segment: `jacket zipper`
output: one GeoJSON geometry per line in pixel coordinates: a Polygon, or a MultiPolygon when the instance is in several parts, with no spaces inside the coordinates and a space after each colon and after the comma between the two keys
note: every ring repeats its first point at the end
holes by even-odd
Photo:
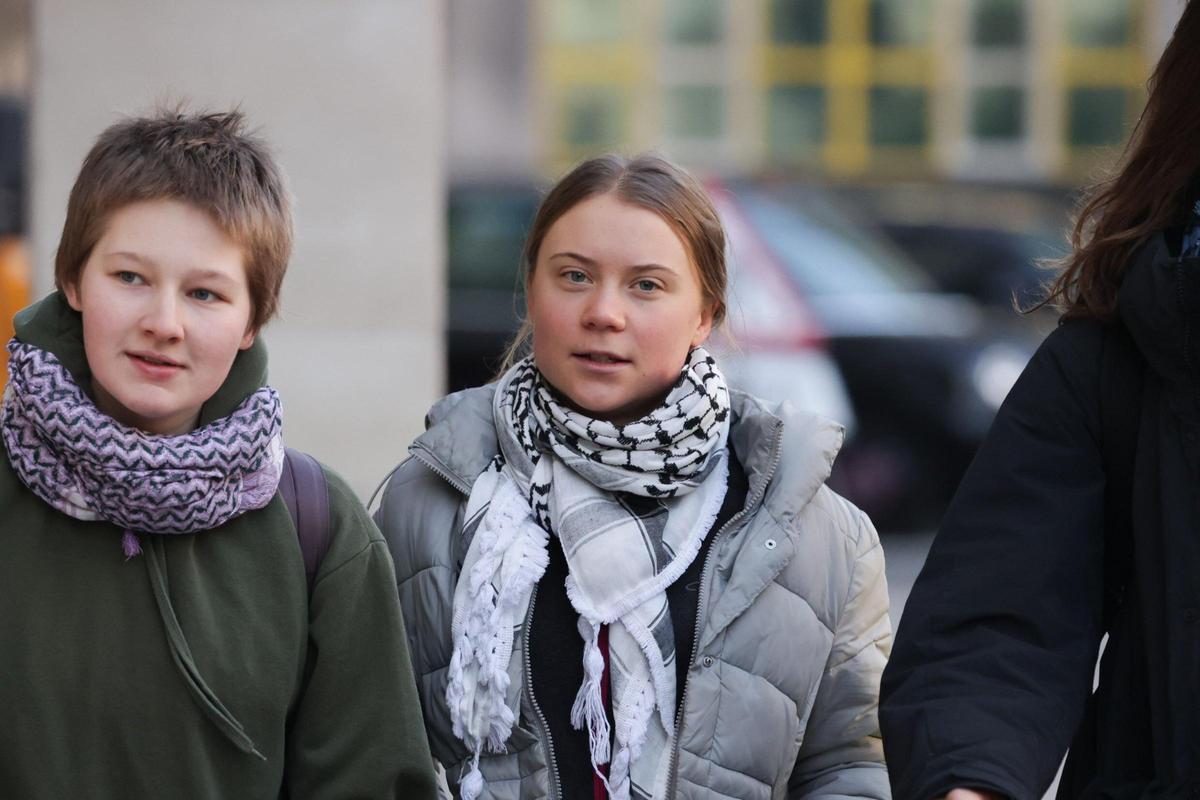
{"type": "MultiPolygon", "coordinates": [[[[522,643],[523,664],[529,698],[536,715],[535,721],[538,727],[538,732],[544,742],[551,779],[551,798],[558,799],[562,795],[557,763],[547,722],[532,690],[532,681],[531,660],[529,652],[529,636],[538,587],[534,584],[525,620],[522,643]]],[[[430,453],[423,449],[414,448],[410,451],[415,458],[465,496],[469,497],[470,488],[457,479],[430,453]]]]}
{"type": "MultiPolygon", "coordinates": [[[[772,447],[772,458],[764,479],[753,496],[748,498],[743,508],[722,526],[715,535],[706,555],[701,575],[693,642],[695,648],[699,648],[711,561],[723,536],[746,516],[748,510],[756,505],[764,494],[781,460],[782,422],[776,429],[772,447]]],[[[675,720],[674,733],[668,769],[668,782],[666,787],[665,798],[675,798],[677,787],[677,766],[683,719],[690,682],[690,668],[689,668],[675,720]]],[[[698,651],[692,654],[693,659],[699,655],[698,651]]]]}
{"type": "Polygon", "coordinates": [[[561,798],[562,794],[557,765],[553,744],[548,728],[548,724],[537,702],[532,686],[531,658],[529,652],[529,639],[534,608],[539,587],[535,584],[531,595],[523,632],[522,647],[526,685],[531,705],[535,712],[538,731],[544,742],[551,779],[550,785],[551,791],[551,798],[561,798]]]}
{"type": "Polygon", "coordinates": [[[466,497],[470,496],[470,487],[455,476],[437,459],[428,451],[423,448],[414,448],[409,450],[412,456],[466,497]]]}

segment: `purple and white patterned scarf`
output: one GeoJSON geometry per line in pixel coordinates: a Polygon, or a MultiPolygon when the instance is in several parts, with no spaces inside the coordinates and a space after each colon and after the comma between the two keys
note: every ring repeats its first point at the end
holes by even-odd
{"type": "Polygon", "coordinates": [[[105,520],[124,529],[123,543],[127,557],[140,553],[138,534],[192,534],[211,529],[245,512],[265,506],[277,490],[284,454],[280,400],[274,390],[265,386],[249,396],[229,415],[184,435],[158,437],[124,425],[97,409],[59,360],[49,352],[14,339],[9,344],[9,379],[0,413],[0,428],[14,471],[29,489],[60,512],[80,520],[105,520]]]}

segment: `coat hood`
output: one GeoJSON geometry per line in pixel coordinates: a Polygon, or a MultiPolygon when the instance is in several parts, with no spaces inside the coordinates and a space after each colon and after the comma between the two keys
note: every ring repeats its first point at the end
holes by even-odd
{"type": "Polygon", "coordinates": [[[1197,338],[1197,324],[1200,320],[1200,259],[1180,257],[1172,254],[1165,237],[1159,234],[1141,249],[1126,274],[1118,294],[1119,315],[1151,368],[1168,385],[1193,385],[1200,381],[1200,342],[1197,338]]]}
{"type": "MultiPolygon", "coordinates": [[[[71,373],[81,388],[94,399],[92,388],[92,376],[84,350],[82,315],[71,307],[62,291],[56,291],[18,313],[14,318],[15,338],[53,354],[71,373]]],[[[198,423],[202,426],[233,412],[241,402],[267,382],[267,353],[260,335],[249,348],[238,352],[228,376],[215,394],[202,406],[198,423]]]]}

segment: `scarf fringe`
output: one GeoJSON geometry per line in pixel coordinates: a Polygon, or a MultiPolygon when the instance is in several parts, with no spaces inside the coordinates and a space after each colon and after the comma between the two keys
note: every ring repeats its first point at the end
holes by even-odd
{"type": "Polygon", "coordinates": [[[465,780],[483,785],[477,763],[484,749],[496,753],[504,752],[516,716],[505,700],[512,680],[507,672],[512,652],[513,630],[504,621],[527,600],[548,564],[546,533],[531,520],[527,504],[509,478],[501,473],[493,477],[499,482],[488,513],[476,535],[479,546],[478,560],[467,576],[467,604],[453,622],[455,645],[449,668],[446,696],[454,734],[471,748],[474,766],[465,780]],[[507,560],[511,571],[498,592],[491,580],[505,569],[507,560]],[[468,683],[473,683],[474,692],[468,692],[468,683]]]}
{"type": "Polygon", "coordinates": [[[584,681],[578,692],[571,711],[570,721],[576,730],[584,730],[585,724],[589,734],[590,753],[593,769],[600,778],[605,780],[599,766],[608,763],[610,756],[610,729],[603,701],[602,688],[604,661],[599,645],[600,625],[589,622],[590,630],[585,640],[584,658],[584,681]]]}
{"type": "Polygon", "coordinates": [[[142,554],[139,535],[127,529],[122,536],[122,548],[127,560],[142,554]]]}

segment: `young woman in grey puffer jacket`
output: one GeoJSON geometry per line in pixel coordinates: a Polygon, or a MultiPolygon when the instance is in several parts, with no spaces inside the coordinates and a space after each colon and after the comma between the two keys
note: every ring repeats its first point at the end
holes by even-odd
{"type": "Polygon", "coordinates": [[[882,551],[870,520],[824,485],[844,433],[840,427],[784,404],[776,406],[730,389],[703,342],[725,314],[725,234],[708,196],[693,178],[659,157],[606,157],[583,162],[549,192],[534,220],[525,251],[528,321],[498,382],[451,395],[434,406],[408,460],[390,478],[376,517],[392,549],[429,740],[456,796],[473,798],[710,798],[889,797],[876,714],[878,687],[891,639],[882,551]],[[528,338],[532,355],[514,358],[528,338]]]}

